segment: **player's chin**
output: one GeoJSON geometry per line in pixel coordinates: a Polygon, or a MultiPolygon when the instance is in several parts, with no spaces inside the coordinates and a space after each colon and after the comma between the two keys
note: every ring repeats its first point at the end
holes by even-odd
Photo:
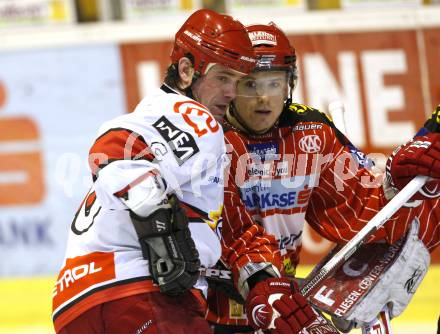
{"type": "Polygon", "coordinates": [[[222,120],[225,114],[228,107],[227,105],[215,105],[209,108],[209,109],[211,113],[217,121],[218,121],[222,120]]]}
{"type": "Polygon", "coordinates": [[[265,117],[261,115],[255,115],[255,116],[252,123],[250,127],[255,131],[260,132],[270,129],[274,124],[275,122],[271,120],[273,119],[268,119],[268,117],[265,117]]]}
{"type": "Polygon", "coordinates": [[[268,126],[263,122],[264,123],[258,122],[247,122],[246,127],[247,125],[247,128],[257,133],[262,132],[268,128],[268,126]]]}
{"type": "Polygon", "coordinates": [[[224,117],[223,113],[222,115],[218,114],[214,114],[216,115],[213,115],[215,120],[220,123],[222,123],[224,118],[224,117]]]}

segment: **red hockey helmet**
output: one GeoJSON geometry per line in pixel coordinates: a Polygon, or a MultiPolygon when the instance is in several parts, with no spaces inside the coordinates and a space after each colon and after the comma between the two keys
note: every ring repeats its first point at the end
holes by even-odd
{"type": "Polygon", "coordinates": [[[258,58],[257,64],[254,70],[286,70],[290,75],[290,84],[293,89],[293,84],[297,77],[296,54],[294,47],[290,43],[287,37],[281,29],[279,29],[275,23],[271,22],[267,25],[260,24],[250,25],[246,27],[255,52],[258,58]]]}
{"type": "Polygon", "coordinates": [[[176,34],[174,46],[171,56],[172,63],[178,62],[179,59],[189,53],[194,57],[194,68],[201,74],[205,74],[207,65],[211,63],[217,63],[246,74],[252,71],[256,63],[256,57],[244,26],[238,21],[227,15],[222,15],[207,9],[202,9],[195,12],[189,17],[176,34]]]}

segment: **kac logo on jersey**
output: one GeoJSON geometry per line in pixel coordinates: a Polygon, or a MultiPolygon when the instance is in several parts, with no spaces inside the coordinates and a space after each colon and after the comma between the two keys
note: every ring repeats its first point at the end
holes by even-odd
{"type": "Polygon", "coordinates": [[[71,229],[74,234],[80,235],[88,231],[94,223],[94,220],[98,215],[101,209],[101,206],[95,205],[96,199],[96,195],[95,190],[91,189],[84,200],[80,207],[76,213],[71,225],[71,229]]]}
{"type": "Polygon", "coordinates": [[[299,142],[299,146],[302,151],[306,153],[318,153],[321,149],[322,142],[320,137],[317,135],[308,135],[303,137],[302,137],[299,142]]]}
{"type": "Polygon", "coordinates": [[[424,185],[419,191],[424,197],[433,199],[436,198],[440,197],[440,186],[437,184],[439,183],[428,183],[424,185]]]}
{"type": "Polygon", "coordinates": [[[200,151],[192,135],[178,128],[174,125],[164,116],[162,116],[152,125],[167,142],[171,148],[178,164],[181,165],[190,158],[194,155],[200,151]]]}

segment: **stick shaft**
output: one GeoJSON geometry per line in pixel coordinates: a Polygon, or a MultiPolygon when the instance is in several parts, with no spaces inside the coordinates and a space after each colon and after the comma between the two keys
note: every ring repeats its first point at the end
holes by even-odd
{"type": "Polygon", "coordinates": [[[345,115],[345,108],[343,103],[344,102],[336,100],[338,101],[333,101],[329,104],[328,109],[329,112],[332,118],[335,125],[340,131],[346,135],[347,135],[347,131],[345,115]]]}
{"type": "Polygon", "coordinates": [[[380,227],[416,193],[425,183],[428,177],[424,176],[417,176],[412,180],[386,205],[346,244],[321,268],[314,278],[301,288],[301,293],[306,296],[313,288],[318,283],[334,268],[340,263],[347,260],[364,242],[366,239],[380,227]]]}

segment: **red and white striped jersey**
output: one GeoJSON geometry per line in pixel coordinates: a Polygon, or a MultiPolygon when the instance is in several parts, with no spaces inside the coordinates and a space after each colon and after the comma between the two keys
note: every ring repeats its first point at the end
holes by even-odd
{"type": "MultiPolygon", "coordinates": [[[[98,137],[91,148],[89,157],[94,183],[75,216],[71,225],[65,259],[53,292],[53,319],[57,330],[93,306],[112,300],[157,289],[150,280],[147,260],[143,258],[140,245],[127,208],[115,194],[128,187],[153,169],[157,171],[167,183],[167,191],[176,193],[189,219],[189,226],[203,266],[211,267],[219,260],[221,249],[217,225],[220,220],[223,200],[223,176],[225,148],[222,128],[204,106],[163,86],[151,96],[144,98],[133,113],[124,115],[105,123],[100,129],[98,137]]],[[[201,278],[195,287],[206,289],[206,282],[201,278]]]]}
{"type": "MultiPolygon", "coordinates": [[[[368,159],[339,132],[325,114],[304,105],[293,104],[283,111],[278,123],[270,132],[260,136],[252,136],[226,124],[224,130],[230,162],[229,172],[225,180],[225,193],[222,229],[222,259],[232,270],[236,285],[240,268],[249,263],[269,262],[275,265],[283,275],[294,276],[299,259],[303,229],[305,221],[324,238],[339,243],[347,243],[387,202],[380,177],[373,175],[368,159]]],[[[368,241],[384,238],[391,243],[402,237],[415,215],[419,216],[421,223],[419,235],[431,252],[440,242],[440,211],[439,200],[431,200],[414,209],[403,208],[368,241]]],[[[210,321],[230,325],[246,325],[247,321],[243,311],[243,307],[220,293],[216,297],[214,293],[209,302],[211,309],[207,316],[210,321]]]]}
{"type": "MultiPolygon", "coordinates": [[[[293,103],[281,115],[278,125],[265,135],[255,137],[233,128],[225,128],[225,135],[230,161],[229,173],[226,179],[222,233],[223,259],[233,270],[235,278],[238,273],[238,269],[248,262],[272,262],[286,275],[294,275],[301,247],[301,237],[305,220],[324,238],[339,243],[347,242],[387,203],[381,181],[382,177],[372,173],[368,159],[337,129],[326,115],[310,107],[293,103]]],[[[403,236],[413,217],[419,212],[427,218],[421,227],[420,236],[430,250],[436,246],[439,238],[437,225],[440,215],[435,211],[435,201],[426,201],[425,205],[414,209],[402,208],[385,226],[378,230],[370,241],[384,238],[391,243],[403,236]]]]}

